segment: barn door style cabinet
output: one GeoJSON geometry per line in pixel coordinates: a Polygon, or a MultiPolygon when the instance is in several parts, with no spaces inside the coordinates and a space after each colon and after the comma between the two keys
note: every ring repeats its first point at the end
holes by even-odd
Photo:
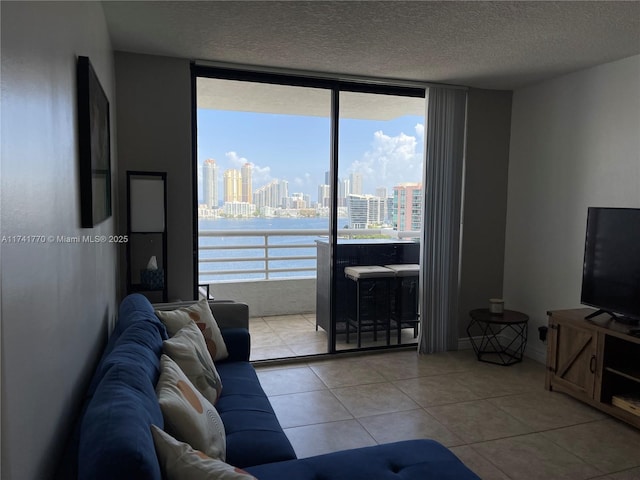
{"type": "Polygon", "coordinates": [[[546,389],[568,394],[640,429],[640,426],[640,350],[640,338],[629,335],[630,327],[616,322],[605,314],[588,321],[584,318],[595,310],[585,308],[581,309],[550,311],[547,362],[546,389]]]}

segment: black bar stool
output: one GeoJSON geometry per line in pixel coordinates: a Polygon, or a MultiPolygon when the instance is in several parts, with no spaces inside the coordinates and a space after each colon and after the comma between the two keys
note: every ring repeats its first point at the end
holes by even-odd
{"type": "Polygon", "coordinates": [[[418,264],[396,264],[394,265],[385,265],[385,267],[395,272],[396,279],[395,286],[394,307],[391,314],[391,320],[396,323],[398,344],[401,344],[401,331],[403,327],[413,327],[414,331],[414,339],[418,334],[419,315],[418,310],[418,296],[419,274],[420,268],[418,264]]]}
{"type": "Polygon", "coordinates": [[[378,326],[382,326],[386,331],[387,345],[390,345],[390,300],[391,282],[395,277],[394,271],[380,266],[349,266],[344,269],[345,276],[355,282],[356,292],[355,319],[349,316],[346,327],[346,342],[349,343],[351,323],[355,324],[357,339],[357,347],[361,348],[361,335],[363,327],[373,327],[373,341],[377,341],[378,326]]]}

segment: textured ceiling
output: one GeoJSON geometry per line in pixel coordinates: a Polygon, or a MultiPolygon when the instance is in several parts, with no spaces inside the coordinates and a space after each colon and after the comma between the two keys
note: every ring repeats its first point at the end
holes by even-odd
{"type": "Polygon", "coordinates": [[[359,76],[438,82],[496,89],[513,89],[562,74],[640,53],[640,1],[615,2],[527,1],[518,2],[342,1],[324,2],[276,1],[181,1],[105,1],[103,5],[115,50],[250,65],[359,76]]]}

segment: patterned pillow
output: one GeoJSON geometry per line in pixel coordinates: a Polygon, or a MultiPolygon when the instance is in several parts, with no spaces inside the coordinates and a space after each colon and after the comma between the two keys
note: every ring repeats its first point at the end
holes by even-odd
{"type": "Polygon", "coordinates": [[[173,336],[163,342],[163,352],[174,360],[187,377],[203,396],[214,406],[217,401],[222,390],[222,383],[212,359],[207,350],[203,335],[195,323],[190,322],[173,336]]]}
{"type": "Polygon", "coordinates": [[[216,361],[224,359],[228,357],[228,352],[219,328],[216,322],[206,299],[203,299],[188,307],[167,311],[160,311],[156,310],[156,314],[164,324],[167,330],[169,336],[173,336],[183,327],[192,321],[200,328],[203,333],[208,350],[213,360],[216,361]]]}
{"type": "Polygon", "coordinates": [[[164,478],[168,480],[257,480],[253,476],[242,470],[217,459],[212,458],[199,451],[195,450],[189,445],[175,439],[165,432],[154,425],[150,425],[158,458],[164,478]]]}
{"type": "Polygon", "coordinates": [[[156,392],[164,420],[166,431],[179,440],[183,441],[204,452],[210,457],[219,459],[224,461],[226,456],[226,435],[224,426],[217,411],[205,397],[201,395],[174,361],[164,353],[161,357],[161,372],[156,388],[156,392]]]}

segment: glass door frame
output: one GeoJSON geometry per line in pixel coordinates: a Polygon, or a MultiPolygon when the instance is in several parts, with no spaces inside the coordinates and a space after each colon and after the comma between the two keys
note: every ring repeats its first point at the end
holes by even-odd
{"type": "MultiPolygon", "coordinates": [[[[197,154],[197,78],[210,78],[251,82],[326,89],[331,91],[330,127],[330,164],[329,168],[330,188],[329,247],[330,262],[329,281],[330,285],[329,298],[330,323],[327,333],[328,341],[328,354],[353,351],[356,349],[336,350],[336,286],[335,277],[337,265],[336,251],[338,240],[338,179],[340,111],[340,92],[353,92],[421,98],[426,98],[428,85],[409,82],[399,82],[394,84],[393,80],[371,79],[344,79],[330,76],[293,72],[281,73],[215,66],[201,65],[191,62],[192,156],[193,181],[192,185],[193,217],[193,291],[194,299],[198,299],[198,272],[199,268],[198,257],[198,226],[197,207],[198,203],[197,154]]],[[[377,347],[364,347],[358,350],[366,350],[377,347]]]]}

